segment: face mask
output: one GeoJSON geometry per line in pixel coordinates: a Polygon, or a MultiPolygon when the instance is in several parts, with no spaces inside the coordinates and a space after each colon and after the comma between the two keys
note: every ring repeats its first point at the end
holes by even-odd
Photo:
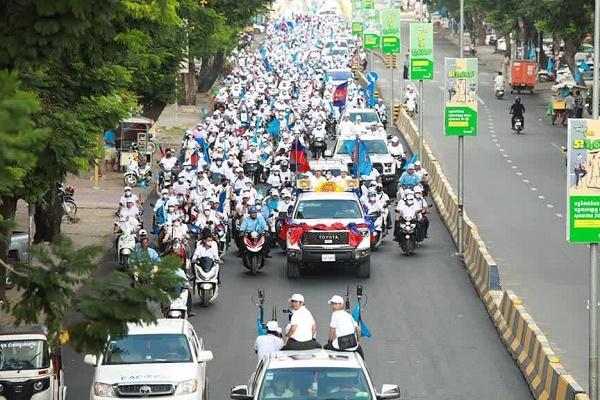
{"type": "Polygon", "coordinates": [[[169,195],[168,197],[168,194],[163,194],[162,197],[164,200],[168,199],[169,195]]]}
{"type": "Polygon", "coordinates": [[[189,171],[193,168],[190,166],[186,166],[185,170],[186,168],[186,171],[189,171]]]}
{"type": "Polygon", "coordinates": [[[209,216],[210,215],[210,211],[208,210],[207,210],[203,212],[205,216],[209,216]]]}
{"type": "Polygon", "coordinates": [[[184,183],[184,178],[181,178],[179,179],[178,180],[179,183],[184,183]]]}
{"type": "Polygon", "coordinates": [[[130,197],[132,193],[130,192],[132,191],[125,191],[125,195],[126,197],[130,197]]]}
{"type": "Polygon", "coordinates": [[[178,221],[175,221],[173,225],[176,227],[178,227],[182,224],[178,221]]]}

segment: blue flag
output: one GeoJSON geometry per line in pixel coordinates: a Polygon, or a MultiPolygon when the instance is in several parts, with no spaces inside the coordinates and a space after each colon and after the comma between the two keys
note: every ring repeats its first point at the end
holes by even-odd
{"type": "Polygon", "coordinates": [[[375,86],[375,82],[370,82],[368,85],[367,89],[368,95],[368,107],[372,107],[376,104],[375,95],[374,97],[375,86]]]}
{"type": "Polygon", "coordinates": [[[358,139],[346,142],[344,149],[347,154],[351,154],[353,163],[353,174],[356,178],[362,175],[369,175],[372,171],[373,168],[366,144],[358,139]]]}
{"type": "Polygon", "coordinates": [[[403,171],[406,171],[408,166],[408,165],[413,164],[417,161],[419,160],[418,155],[415,153],[414,153],[411,158],[408,162],[407,161],[404,167],[403,166],[403,171]]]}
{"type": "Polygon", "coordinates": [[[280,124],[280,120],[276,118],[267,125],[267,131],[270,135],[275,137],[279,137],[281,129],[280,124]]]}
{"type": "Polygon", "coordinates": [[[362,336],[367,337],[371,337],[372,335],[370,331],[364,322],[361,317],[361,312],[360,305],[361,304],[357,303],[354,308],[352,312],[352,316],[354,320],[358,323],[361,330],[362,336]]]}

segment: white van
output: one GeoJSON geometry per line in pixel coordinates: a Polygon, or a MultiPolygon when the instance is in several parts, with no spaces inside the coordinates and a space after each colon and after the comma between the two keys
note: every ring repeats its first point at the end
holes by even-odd
{"type": "Polygon", "coordinates": [[[206,373],[206,363],[213,358],[212,352],[204,350],[203,340],[198,338],[192,326],[187,320],[177,319],[158,319],[157,324],[145,325],[128,324],[128,335],[120,338],[109,338],[103,353],[97,356],[89,354],[85,356],[84,362],[96,367],[89,400],[102,400],[123,397],[159,397],[163,399],[192,400],[208,400],[206,373]]]}

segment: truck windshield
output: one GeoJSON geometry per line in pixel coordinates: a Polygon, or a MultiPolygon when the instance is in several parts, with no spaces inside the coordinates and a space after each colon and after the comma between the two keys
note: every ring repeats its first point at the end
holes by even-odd
{"type": "Polygon", "coordinates": [[[182,334],[150,334],[146,335],[132,335],[116,339],[111,339],[108,344],[103,359],[103,365],[134,364],[159,363],[173,363],[192,362],[192,355],[186,337],[182,334]]]}
{"type": "MultiPolygon", "coordinates": [[[[386,142],[383,140],[361,140],[366,145],[368,154],[388,154],[389,152],[387,148],[386,142]]],[[[336,154],[349,155],[348,148],[352,148],[352,146],[347,146],[348,143],[353,141],[356,139],[351,139],[347,140],[341,140],[338,144],[336,154]]]]}
{"type": "Polygon", "coordinates": [[[312,368],[284,368],[267,370],[264,377],[258,398],[260,400],[283,399],[302,400],[306,399],[327,400],[347,399],[366,400],[372,399],[367,380],[362,370],[357,368],[330,368],[314,367],[312,368]]]}
{"type": "Polygon", "coordinates": [[[312,200],[302,200],[298,205],[294,217],[296,219],[351,219],[362,218],[360,207],[357,201],[353,200],[321,199],[314,199],[312,200]]]}
{"type": "Polygon", "coordinates": [[[28,370],[48,368],[50,363],[47,343],[43,340],[13,340],[11,341],[0,341],[0,371],[23,370],[28,370]]]}

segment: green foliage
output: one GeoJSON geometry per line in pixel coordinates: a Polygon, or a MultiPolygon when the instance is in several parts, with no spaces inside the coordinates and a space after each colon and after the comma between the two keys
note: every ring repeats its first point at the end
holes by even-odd
{"type": "Polygon", "coordinates": [[[35,247],[33,253],[35,267],[31,268],[23,264],[17,264],[10,276],[22,294],[21,299],[13,305],[5,304],[5,309],[10,312],[18,324],[34,324],[41,323],[48,327],[50,344],[58,344],[60,333],[67,331],[72,345],[79,351],[95,353],[101,350],[108,336],[126,335],[128,323],[151,323],[156,321],[156,315],[153,311],[152,304],[167,303],[172,296],[165,291],[183,283],[181,278],[175,274],[181,261],[175,257],[169,257],[154,266],[147,258],[139,260],[135,266],[137,280],[133,280],[128,274],[118,271],[113,271],[107,275],[98,276],[98,265],[95,260],[103,248],[99,246],[87,246],[80,249],[74,249],[71,240],[62,237],[49,248],[35,247]]]}
{"type": "Polygon", "coordinates": [[[21,85],[16,74],[5,71],[0,71],[0,143],[3,143],[0,147],[0,196],[11,193],[14,189],[22,187],[22,179],[35,164],[36,158],[32,150],[37,148],[39,143],[42,143],[47,135],[47,130],[34,127],[33,115],[40,110],[39,102],[33,93],[21,90],[21,85]]]}

